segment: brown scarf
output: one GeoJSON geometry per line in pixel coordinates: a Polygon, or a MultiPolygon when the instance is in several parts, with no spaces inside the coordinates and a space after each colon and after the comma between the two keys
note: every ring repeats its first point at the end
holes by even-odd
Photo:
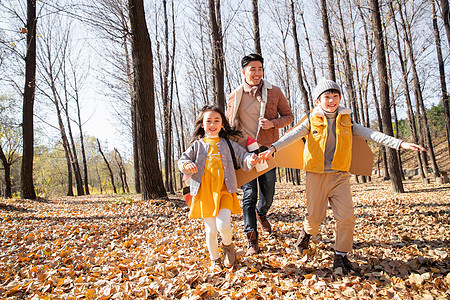
{"type": "Polygon", "coordinates": [[[256,97],[259,102],[262,102],[262,92],[263,80],[261,80],[259,84],[255,86],[250,86],[245,80],[245,78],[244,77],[243,84],[244,88],[244,92],[248,92],[251,96],[256,97]]]}

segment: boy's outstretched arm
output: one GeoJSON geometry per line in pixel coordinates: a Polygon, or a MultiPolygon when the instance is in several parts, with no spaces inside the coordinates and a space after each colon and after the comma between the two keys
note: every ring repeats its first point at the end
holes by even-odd
{"type": "Polygon", "coordinates": [[[271,146],[269,149],[259,154],[258,157],[259,162],[263,162],[270,159],[268,158],[272,157],[271,156],[276,150],[274,146],[271,146]]]}
{"type": "Polygon", "coordinates": [[[406,142],[402,142],[400,145],[400,147],[407,150],[421,151],[425,151],[427,150],[423,147],[419,145],[412,143],[406,142]]]}

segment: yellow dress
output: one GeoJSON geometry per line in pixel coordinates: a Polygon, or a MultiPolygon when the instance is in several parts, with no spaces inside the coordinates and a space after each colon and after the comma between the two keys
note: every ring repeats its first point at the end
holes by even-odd
{"type": "Polygon", "coordinates": [[[224,174],[221,156],[217,144],[221,138],[215,137],[213,138],[205,138],[202,140],[210,146],[208,152],[201,183],[196,196],[194,196],[190,202],[190,209],[189,218],[205,218],[217,216],[220,209],[227,209],[231,210],[232,214],[240,214],[241,212],[240,204],[238,199],[236,193],[229,193],[226,187],[224,179],[224,174]]]}

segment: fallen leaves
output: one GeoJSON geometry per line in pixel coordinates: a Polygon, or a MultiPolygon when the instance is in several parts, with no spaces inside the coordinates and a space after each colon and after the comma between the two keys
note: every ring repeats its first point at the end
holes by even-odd
{"type": "Polygon", "coordinates": [[[311,247],[302,254],[297,253],[294,244],[301,229],[305,206],[304,186],[279,185],[269,219],[276,229],[273,236],[260,235],[261,254],[251,257],[244,256],[246,245],[242,216],[233,216],[235,242],[239,254],[238,263],[234,268],[212,273],[207,269],[210,263],[204,240],[202,220],[188,220],[188,211],[180,196],[169,201],[154,200],[143,201],[137,196],[100,196],[66,197],[44,201],[14,200],[0,200],[0,297],[14,299],[147,299],[151,298],[174,299],[310,299],[314,298],[371,299],[375,298],[398,299],[446,299],[450,297],[449,219],[450,189],[448,185],[432,187],[408,180],[405,185],[407,193],[397,194],[385,193],[389,188],[389,182],[376,182],[364,184],[353,184],[352,190],[357,218],[354,241],[354,249],[351,259],[360,266],[362,276],[337,276],[332,271],[334,232],[335,222],[329,210],[318,235],[312,238],[311,247]]]}

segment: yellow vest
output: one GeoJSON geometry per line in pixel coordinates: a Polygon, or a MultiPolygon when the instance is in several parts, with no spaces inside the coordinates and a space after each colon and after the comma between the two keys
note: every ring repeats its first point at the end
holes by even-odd
{"type": "MultiPolygon", "coordinates": [[[[327,136],[327,127],[328,125],[326,116],[317,116],[312,112],[310,115],[310,131],[308,135],[303,157],[304,166],[304,170],[308,172],[323,173],[324,169],[324,155],[327,136]]],[[[351,162],[352,136],[352,123],[350,115],[338,113],[336,121],[336,147],[332,163],[332,169],[340,171],[349,171],[351,162]]]]}

